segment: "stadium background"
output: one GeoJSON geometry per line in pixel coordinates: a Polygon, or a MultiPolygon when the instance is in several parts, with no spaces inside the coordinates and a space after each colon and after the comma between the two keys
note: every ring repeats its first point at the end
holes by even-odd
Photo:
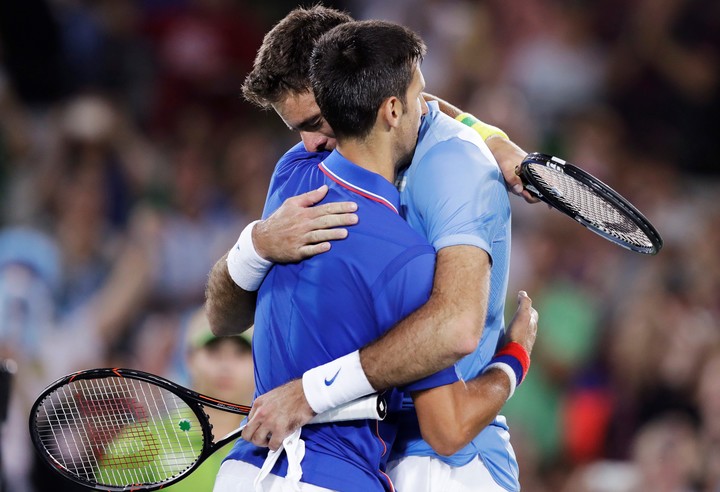
{"type": "MultiPolygon", "coordinates": [[[[666,241],[658,257],[645,257],[617,248],[542,205],[530,206],[513,197],[514,229],[509,308],[518,289],[528,290],[542,318],[530,376],[506,407],[525,491],[720,491],[720,209],[717,205],[720,97],[720,3],[713,0],[467,0],[349,0],[324,4],[346,9],[359,19],[380,18],[401,22],[421,33],[430,50],[423,66],[429,91],[502,128],[526,150],[552,152],[576,162],[623,193],[652,220],[666,241]]],[[[238,89],[265,31],[298,3],[265,0],[2,0],[0,10],[0,356],[17,362],[8,420],[2,427],[3,469],[9,491],[31,491],[31,455],[26,439],[27,408],[42,387],[61,374],[85,367],[115,365],[134,367],[186,382],[180,343],[189,313],[201,303],[207,272],[247,222],[259,216],[273,163],[296,139],[275,116],[244,104],[238,89]]]]}

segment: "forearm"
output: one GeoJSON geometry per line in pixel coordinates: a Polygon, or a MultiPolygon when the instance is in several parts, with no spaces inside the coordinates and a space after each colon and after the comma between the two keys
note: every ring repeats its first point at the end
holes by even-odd
{"type": "Polygon", "coordinates": [[[501,370],[493,369],[466,383],[462,381],[453,384],[413,393],[413,398],[423,439],[440,455],[451,456],[467,445],[486,427],[495,419],[510,395],[510,385],[507,377],[501,370]]]}
{"type": "Polygon", "coordinates": [[[466,383],[462,381],[413,393],[413,397],[423,438],[437,452],[442,455],[452,455],[464,447],[488,425],[493,421],[508,398],[512,396],[516,388],[524,379],[530,367],[530,358],[537,322],[537,313],[532,309],[530,300],[522,291],[519,295],[519,306],[510,328],[526,342],[529,349],[517,342],[509,342],[496,353],[482,373],[466,383]]]}
{"type": "Polygon", "coordinates": [[[228,272],[227,259],[227,254],[217,261],[210,273],[206,290],[206,311],[213,333],[220,336],[236,334],[246,330],[253,324],[257,296],[256,292],[250,292],[241,288],[233,281],[228,272]]]}
{"type": "Polygon", "coordinates": [[[488,255],[478,248],[467,246],[456,246],[439,250],[433,290],[428,302],[393,328],[381,338],[360,351],[360,361],[370,384],[379,391],[398,386],[402,386],[428,376],[454,364],[459,359],[475,350],[482,334],[487,307],[489,289],[490,263],[488,255]]]}
{"type": "Polygon", "coordinates": [[[235,334],[248,328],[253,322],[258,289],[273,262],[278,263],[296,262],[331,249],[329,241],[342,239],[347,236],[347,230],[341,227],[357,223],[357,215],[353,213],[358,206],[351,202],[335,202],[313,206],[324,198],[328,189],[325,185],[318,189],[286,200],[269,218],[251,223],[244,229],[233,249],[216,263],[210,273],[206,291],[206,307],[213,332],[219,335],[235,334]]]}
{"type": "Polygon", "coordinates": [[[468,382],[463,394],[464,400],[458,421],[464,436],[463,441],[468,441],[461,444],[460,448],[466,445],[495,419],[510,395],[510,385],[507,375],[498,369],[492,369],[468,382]]]}

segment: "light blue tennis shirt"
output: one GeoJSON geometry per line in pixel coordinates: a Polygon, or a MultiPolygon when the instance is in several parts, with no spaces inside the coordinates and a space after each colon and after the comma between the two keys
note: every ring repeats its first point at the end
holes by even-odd
{"type": "MultiPolygon", "coordinates": [[[[481,340],[476,351],[455,364],[463,380],[470,380],[480,374],[503,341],[504,329],[504,306],[508,281],[511,237],[511,210],[506,185],[495,159],[480,136],[472,129],[440,112],[436,103],[429,103],[429,111],[421,124],[419,140],[412,163],[397,180],[400,191],[401,212],[413,229],[428,239],[436,250],[455,245],[473,245],[487,252],[492,261],[488,312],[481,340]]],[[[509,490],[519,490],[517,461],[509,441],[508,429],[504,417],[499,416],[466,447],[451,457],[438,456],[421,437],[417,418],[409,395],[403,404],[411,409],[404,413],[390,460],[406,456],[434,456],[454,466],[464,466],[477,456],[481,458],[497,483],[509,490]]]]}

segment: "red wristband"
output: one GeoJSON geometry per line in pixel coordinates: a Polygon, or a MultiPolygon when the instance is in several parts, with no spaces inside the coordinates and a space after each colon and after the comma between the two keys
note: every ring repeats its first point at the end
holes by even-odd
{"type": "Polygon", "coordinates": [[[508,342],[501,350],[496,353],[494,357],[497,357],[503,355],[508,355],[517,359],[522,366],[523,374],[523,380],[529,369],[530,365],[530,356],[526,349],[523,346],[516,342],[508,342]]]}

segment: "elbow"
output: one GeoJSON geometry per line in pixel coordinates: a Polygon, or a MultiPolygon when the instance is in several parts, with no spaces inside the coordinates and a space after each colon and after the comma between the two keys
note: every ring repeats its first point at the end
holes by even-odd
{"type": "Polygon", "coordinates": [[[421,434],[424,440],[432,447],[435,452],[441,456],[452,456],[464,448],[485,428],[491,423],[498,413],[489,408],[479,413],[477,408],[469,414],[455,414],[452,421],[448,420],[442,425],[421,427],[421,434]]]}
{"type": "Polygon", "coordinates": [[[225,321],[223,317],[218,314],[217,311],[211,302],[206,302],[205,309],[207,318],[211,331],[215,336],[220,337],[230,335],[231,331],[228,325],[225,321]]]}
{"type": "Polygon", "coordinates": [[[458,359],[462,358],[472,353],[477,349],[482,333],[484,321],[477,316],[467,315],[461,317],[451,324],[452,329],[447,331],[449,336],[450,352],[458,359]]]}
{"type": "Polygon", "coordinates": [[[447,429],[441,432],[422,432],[422,437],[438,455],[447,457],[455,454],[465,447],[470,442],[472,438],[468,438],[459,428],[447,429]]]}
{"type": "Polygon", "coordinates": [[[248,329],[253,325],[254,321],[253,317],[234,312],[232,316],[224,312],[222,307],[215,306],[210,302],[206,302],[205,306],[207,318],[211,331],[215,336],[220,337],[235,335],[243,332],[248,329]]]}

